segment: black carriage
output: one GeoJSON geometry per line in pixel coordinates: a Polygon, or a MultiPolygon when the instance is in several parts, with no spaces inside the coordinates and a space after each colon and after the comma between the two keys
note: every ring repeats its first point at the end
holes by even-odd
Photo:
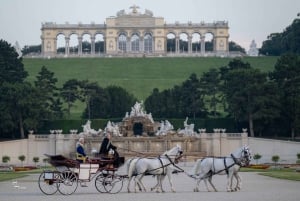
{"type": "Polygon", "coordinates": [[[61,155],[46,155],[49,159],[50,164],[55,167],[55,170],[44,170],[41,174],[38,181],[40,190],[45,194],[50,195],[54,194],[58,191],[62,194],[66,195],[70,195],[76,191],[78,184],[81,185],[87,182],[91,182],[95,177],[95,186],[98,191],[102,193],[116,193],[120,192],[123,186],[123,182],[124,176],[116,174],[118,167],[124,163],[124,157],[118,157],[117,160],[112,157],[100,158],[96,158],[90,159],[85,163],[79,163],[78,161],[65,157],[61,155]]]}

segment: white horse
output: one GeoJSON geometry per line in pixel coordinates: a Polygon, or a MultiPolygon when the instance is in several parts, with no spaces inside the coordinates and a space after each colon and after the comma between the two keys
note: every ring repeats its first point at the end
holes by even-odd
{"type": "Polygon", "coordinates": [[[173,170],[172,166],[174,166],[182,156],[182,151],[181,147],[178,145],[167,151],[161,155],[155,158],[136,158],[132,159],[129,165],[128,172],[128,176],[129,180],[127,190],[128,188],[128,192],[131,192],[129,188],[131,179],[135,176],[135,192],[137,192],[137,185],[141,190],[146,191],[146,189],[143,183],[142,182],[142,178],[146,175],[152,175],[157,176],[157,184],[150,190],[152,190],[156,189],[158,193],[159,192],[159,188],[163,193],[164,191],[162,187],[162,182],[166,175],[168,176],[168,177],[172,192],[175,192],[175,189],[173,187],[171,176],[173,170]]]}
{"type": "Polygon", "coordinates": [[[215,187],[212,182],[212,176],[217,174],[222,175],[227,174],[227,191],[229,192],[236,191],[241,189],[241,179],[238,173],[241,166],[245,166],[249,164],[251,160],[251,152],[248,146],[244,146],[234,151],[230,156],[224,157],[209,157],[202,159],[198,159],[192,169],[188,174],[190,176],[196,179],[197,181],[194,191],[197,192],[199,191],[199,185],[202,179],[204,180],[207,190],[210,191],[207,184],[207,179],[212,187],[213,187],[214,191],[218,191],[215,187]],[[232,182],[234,176],[237,181],[235,188],[232,188],[232,182]]]}

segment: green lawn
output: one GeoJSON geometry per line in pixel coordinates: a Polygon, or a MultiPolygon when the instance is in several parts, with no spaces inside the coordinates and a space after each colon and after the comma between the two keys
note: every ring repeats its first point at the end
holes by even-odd
{"type": "Polygon", "coordinates": [[[241,171],[247,172],[249,171],[254,172],[258,172],[258,174],[265,176],[273,177],[274,178],[291,180],[296,181],[300,181],[300,172],[297,172],[295,169],[291,168],[284,168],[276,169],[272,168],[264,169],[244,168],[242,168],[241,171]]]}
{"type": "MultiPolygon", "coordinates": [[[[31,59],[25,58],[23,61],[26,69],[29,73],[28,81],[34,81],[36,76],[42,66],[46,66],[50,71],[54,72],[60,87],[66,81],[73,78],[80,80],[88,80],[92,82],[98,82],[100,86],[105,87],[109,85],[115,85],[124,87],[126,89],[140,100],[145,100],[151,93],[154,88],[162,90],[178,85],[188,78],[190,74],[195,73],[200,77],[203,72],[207,72],[211,68],[218,68],[226,65],[233,59],[229,58],[218,58],[212,57],[208,58],[196,57],[191,58],[75,58],[53,59],[31,59]]],[[[247,57],[242,60],[250,63],[253,67],[262,69],[264,71],[268,71],[272,70],[277,59],[277,57],[247,57]]]]}
{"type": "MultiPolygon", "coordinates": [[[[144,100],[150,95],[154,88],[161,90],[172,88],[176,85],[180,85],[185,80],[193,73],[195,73],[200,77],[203,72],[207,72],[211,68],[218,68],[222,66],[226,66],[233,58],[225,58],[209,57],[205,58],[201,57],[194,57],[186,58],[180,57],[182,58],[71,58],[49,59],[36,59],[24,58],[23,62],[26,70],[29,74],[28,80],[31,82],[35,81],[36,77],[42,66],[46,66],[51,71],[55,73],[55,76],[58,80],[58,86],[60,87],[65,82],[70,79],[87,80],[91,82],[97,82],[100,86],[105,87],[109,85],[114,85],[123,87],[130,93],[134,95],[139,100],[144,100]]],[[[246,57],[241,59],[245,62],[249,62],[253,67],[261,69],[263,71],[269,71],[273,69],[278,57],[246,57]]],[[[73,117],[78,118],[81,114],[84,106],[83,103],[78,102],[71,112],[73,117]]]]}

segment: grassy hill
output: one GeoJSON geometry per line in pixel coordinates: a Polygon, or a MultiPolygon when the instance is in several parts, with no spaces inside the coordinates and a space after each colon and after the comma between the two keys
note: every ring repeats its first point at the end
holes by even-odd
{"type": "MultiPolygon", "coordinates": [[[[98,82],[99,86],[105,87],[111,85],[121,86],[134,95],[139,100],[145,100],[151,93],[154,88],[158,88],[160,91],[180,84],[189,77],[192,73],[196,73],[200,77],[202,73],[207,71],[211,68],[218,68],[227,65],[233,58],[218,58],[212,57],[208,58],[196,57],[191,58],[71,58],[49,59],[34,59],[24,58],[23,62],[26,70],[29,74],[28,80],[32,82],[36,80],[36,77],[42,66],[46,66],[51,71],[55,73],[55,76],[58,80],[58,85],[59,87],[68,80],[74,78],[80,80],[88,80],[91,82],[98,82]]],[[[242,59],[245,62],[249,62],[253,67],[258,68],[264,71],[269,71],[273,69],[278,57],[246,57],[242,59]]],[[[77,102],[71,111],[71,119],[79,119],[85,106],[82,102],[77,102]]]]}
{"type": "MultiPolygon", "coordinates": [[[[42,66],[46,66],[51,71],[55,73],[55,76],[58,80],[58,86],[61,86],[66,81],[73,78],[80,80],[88,80],[92,82],[98,82],[100,86],[105,87],[109,85],[115,85],[124,87],[129,92],[136,96],[140,100],[145,100],[150,94],[154,87],[163,90],[178,85],[188,78],[191,73],[196,73],[199,77],[210,68],[218,68],[227,65],[231,58],[218,58],[212,57],[208,58],[196,57],[191,58],[73,58],[51,59],[34,59],[24,58],[23,62],[26,70],[29,74],[28,80],[33,82],[36,78],[36,76],[42,66]]],[[[278,57],[246,57],[242,59],[245,62],[249,62],[253,67],[258,68],[264,71],[269,71],[273,69],[278,57]]]]}

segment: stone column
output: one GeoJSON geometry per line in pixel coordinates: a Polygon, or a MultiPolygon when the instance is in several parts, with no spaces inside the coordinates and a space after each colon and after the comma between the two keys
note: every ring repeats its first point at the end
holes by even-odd
{"type": "Polygon", "coordinates": [[[58,39],[54,38],[53,43],[53,55],[57,55],[57,40],[58,39]]]}
{"type": "Polygon", "coordinates": [[[192,52],[192,36],[189,35],[188,38],[188,53],[191,54],[192,52]]]}
{"type": "Polygon", "coordinates": [[[106,37],[103,36],[103,53],[106,54],[106,37]]]}
{"type": "Polygon", "coordinates": [[[43,36],[41,36],[41,54],[44,55],[45,53],[45,49],[44,51],[45,46],[44,42],[45,43],[44,37],[43,39],[43,36]]]}
{"type": "Polygon", "coordinates": [[[129,37],[127,37],[126,40],[126,52],[131,52],[131,47],[130,49],[131,45],[131,42],[129,37]]]}
{"type": "Polygon", "coordinates": [[[167,47],[167,42],[168,38],[166,36],[164,39],[164,53],[167,53],[168,52],[167,47]]]}
{"type": "Polygon", "coordinates": [[[141,35],[139,43],[139,49],[140,53],[144,53],[144,47],[143,38],[141,35]]]}
{"type": "Polygon", "coordinates": [[[95,55],[95,38],[93,35],[91,38],[91,55],[95,55]]]}
{"type": "Polygon", "coordinates": [[[175,53],[177,53],[178,55],[180,46],[179,41],[179,36],[176,36],[175,39],[175,53]]]}
{"type": "Polygon", "coordinates": [[[200,52],[202,53],[200,54],[205,54],[205,36],[202,36],[200,37],[201,41],[201,49],[200,47],[201,51],[200,52]]]}
{"type": "Polygon", "coordinates": [[[78,36],[78,55],[82,55],[82,37],[78,36]]]}
{"type": "Polygon", "coordinates": [[[69,37],[65,37],[66,44],[65,47],[65,55],[67,55],[68,56],[70,52],[69,51],[69,44],[70,38],[69,37]]]}
{"type": "Polygon", "coordinates": [[[155,55],[156,52],[155,43],[156,45],[155,38],[154,36],[152,39],[152,51],[155,55]]]}

